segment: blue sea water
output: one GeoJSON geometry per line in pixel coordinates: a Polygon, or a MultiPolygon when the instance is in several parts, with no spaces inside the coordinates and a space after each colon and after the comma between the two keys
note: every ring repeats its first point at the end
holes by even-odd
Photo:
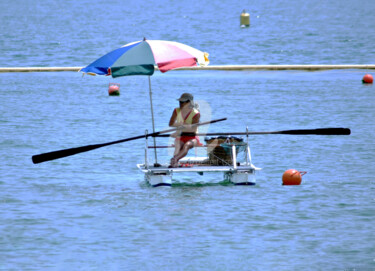
{"type": "MultiPolygon", "coordinates": [[[[172,188],[150,188],[144,181],[135,164],[143,162],[144,140],[128,142],[37,165],[31,163],[31,156],[48,151],[111,141],[143,134],[146,129],[152,130],[147,77],[139,76],[114,79],[107,77],[91,77],[72,72],[28,73],[0,73],[0,80],[0,233],[0,270],[375,270],[375,234],[373,228],[375,220],[375,86],[360,83],[364,73],[375,73],[370,70],[334,70],[314,72],[294,71],[171,71],[165,74],[156,73],[151,78],[156,126],[156,130],[165,130],[177,98],[183,92],[191,92],[200,103],[206,119],[228,117],[227,121],[210,125],[208,132],[225,131],[262,131],[332,127],[349,127],[353,133],[349,136],[254,135],[250,137],[253,163],[262,168],[255,186],[232,186],[217,175],[180,178],[172,188]],[[281,186],[281,176],[289,167],[308,172],[299,186],[281,186]],[[109,82],[120,83],[121,96],[107,96],[109,82]]],[[[128,42],[147,38],[179,41],[210,53],[211,65],[247,64],[374,64],[375,18],[375,1],[363,1],[238,1],[26,1],[0,2],[1,67],[46,66],[85,66],[103,54],[128,42]],[[244,8],[251,14],[251,28],[240,28],[239,16],[244,8]]],[[[169,153],[160,151],[160,159],[169,159],[169,153]]],[[[168,144],[166,140],[158,139],[159,144],[168,144]]]]}

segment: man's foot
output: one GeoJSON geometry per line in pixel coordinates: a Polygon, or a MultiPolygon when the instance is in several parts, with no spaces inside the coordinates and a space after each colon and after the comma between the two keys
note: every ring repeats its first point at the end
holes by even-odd
{"type": "Polygon", "coordinates": [[[170,162],[170,166],[169,164],[168,168],[174,168],[178,166],[178,161],[173,157],[170,162]]]}

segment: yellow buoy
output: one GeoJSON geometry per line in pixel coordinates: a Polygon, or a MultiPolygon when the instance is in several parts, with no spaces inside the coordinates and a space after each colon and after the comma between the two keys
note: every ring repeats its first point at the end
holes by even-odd
{"type": "Polygon", "coordinates": [[[250,14],[245,11],[247,10],[243,10],[240,16],[240,23],[241,27],[249,27],[250,25],[250,14]]]}

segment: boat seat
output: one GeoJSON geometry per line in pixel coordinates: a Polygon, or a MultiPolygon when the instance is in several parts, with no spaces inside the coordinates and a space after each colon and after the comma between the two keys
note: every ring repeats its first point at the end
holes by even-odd
{"type": "Polygon", "coordinates": [[[209,159],[206,155],[206,157],[204,157],[187,156],[179,160],[179,163],[183,163],[196,164],[203,164],[208,163],[209,159]]]}

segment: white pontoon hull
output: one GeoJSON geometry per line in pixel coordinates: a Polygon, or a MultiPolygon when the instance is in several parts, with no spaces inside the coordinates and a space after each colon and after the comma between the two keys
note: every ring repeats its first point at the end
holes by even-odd
{"type": "Polygon", "coordinates": [[[237,185],[256,185],[256,171],[261,170],[253,165],[247,166],[238,166],[235,168],[232,166],[206,166],[194,165],[186,167],[168,168],[168,165],[163,165],[159,167],[149,166],[151,167],[146,168],[145,164],[137,164],[138,168],[145,174],[145,180],[152,186],[169,186],[172,184],[172,180],[175,174],[182,173],[196,173],[200,175],[204,175],[206,173],[223,173],[223,180],[227,180],[237,185]]]}

